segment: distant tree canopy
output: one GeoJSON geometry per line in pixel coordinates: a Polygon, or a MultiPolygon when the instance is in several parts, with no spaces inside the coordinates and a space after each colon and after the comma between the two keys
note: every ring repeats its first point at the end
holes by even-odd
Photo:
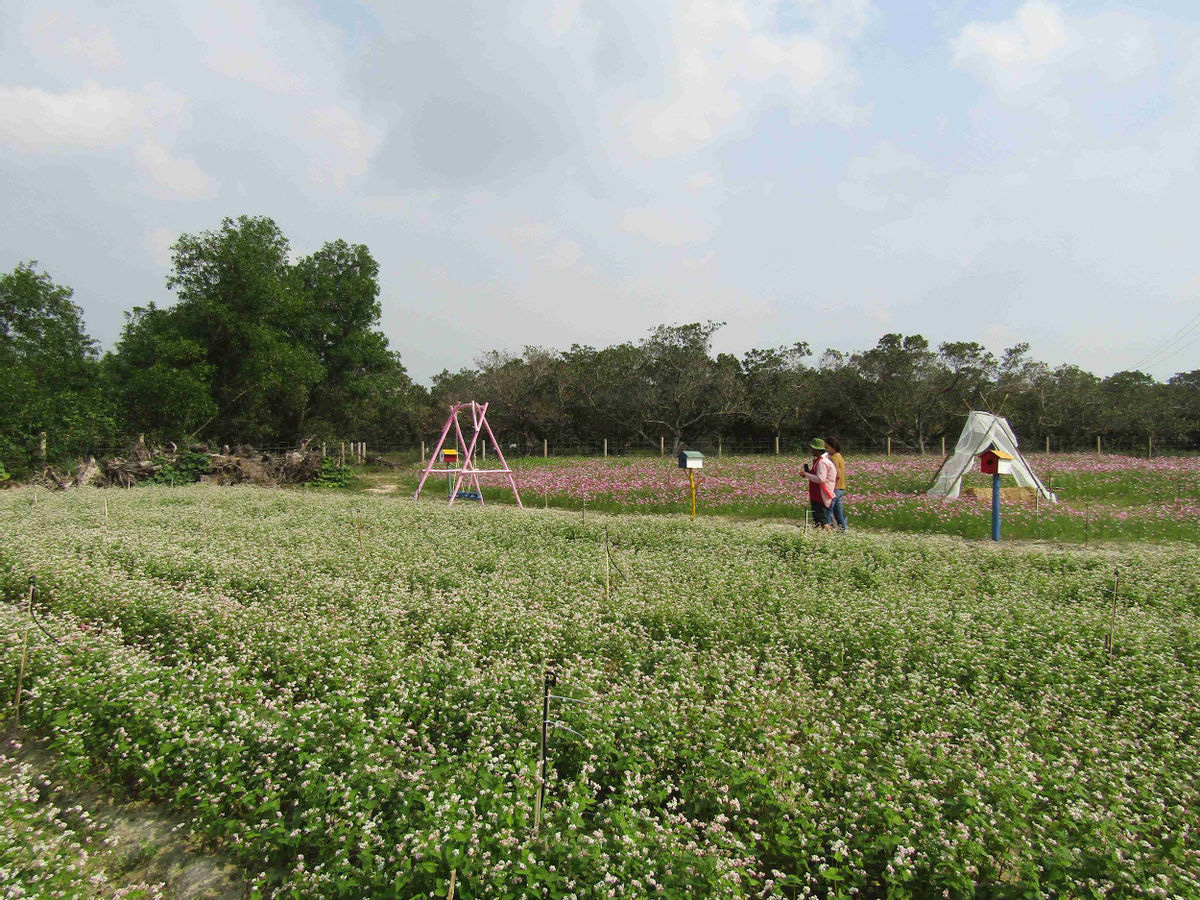
{"type": "Polygon", "coordinates": [[[675,445],[719,438],[794,448],[815,435],[836,435],[856,451],[884,445],[925,453],[939,437],[956,438],[967,408],[992,408],[1010,416],[1023,440],[1036,447],[1048,436],[1057,447],[1091,447],[1099,434],[1111,446],[1200,446],[1200,370],[1177,374],[1164,385],[1142,372],[1119,372],[1103,379],[1070,364],[1054,368],[1030,358],[1028,343],[1007,348],[998,358],[974,341],[943,342],[934,348],[924,336],[889,333],[869,349],[848,353],[828,349],[815,365],[806,340],[746,352],[741,358],[711,352],[719,322],[658,326],[643,338],[605,347],[526,348],[519,354],[496,350],[481,353],[474,367],[437,375],[429,389],[414,385],[380,329],[378,265],[366,247],[336,240],[292,263],[287,239],[270,218],[225,219],[218,229],[178,238],[167,283],[179,300],[169,307],[134,306],[115,349],[101,359],[68,289],[24,262],[0,278],[0,463],[13,470],[29,469],[45,459],[62,460],[146,434],[147,439],[269,445],[293,444],[305,439],[366,440],[375,446],[408,443],[439,428],[450,403],[471,398],[490,402],[489,418],[501,439],[533,447],[545,440],[556,446],[609,441],[675,445]]]}

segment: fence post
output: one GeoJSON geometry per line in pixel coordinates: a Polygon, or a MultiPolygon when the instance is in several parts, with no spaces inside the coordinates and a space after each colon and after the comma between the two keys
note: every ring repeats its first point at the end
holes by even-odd
{"type": "Polygon", "coordinates": [[[340,443],[339,460],[339,464],[344,467],[345,463],[345,443],[344,441],[340,443]]]}
{"type": "Polygon", "coordinates": [[[548,458],[548,440],[543,438],[543,458],[548,458]]]}
{"type": "Polygon", "coordinates": [[[892,436],[888,435],[886,441],[887,439],[887,456],[891,457],[892,451],[892,446],[891,437],[892,436]]]}
{"type": "Polygon", "coordinates": [[[946,447],[945,434],[941,438],[941,453],[944,458],[946,455],[946,447]]]}
{"type": "Polygon", "coordinates": [[[421,458],[421,462],[424,463],[426,459],[426,451],[425,442],[422,440],[420,443],[421,458]]]}
{"type": "Polygon", "coordinates": [[[1096,446],[1096,450],[1098,456],[1102,453],[1101,444],[1101,436],[1097,435],[1096,446]]]}
{"type": "Polygon", "coordinates": [[[775,454],[776,456],[780,455],[780,439],[778,433],[775,437],[775,454]]]}
{"type": "Polygon", "coordinates": [[[1153,439],[1152,435],[1148,435],[1148,459],[1153,459],[1153,439]]]}
{"type": "Polygon", "coordinates": [[[719,436],[718,441],[718,458],[721,458],[723,454],[723,442],[722,437],[719,436]]]}
{"type": "Polygon", "coordinates": [[[665,457],[665,438],[660,435],[660,457],[665,457]]]}
{"type": "Polygon", "coordinates": [[[608,442],[607,438],[603,438],[603,456],[606,460],[608,456],[608,442]]]}
{"type": "Polygon", "coordinates": [[[1051,436],[1047,435],[1045,440],[1046,452],[1048,455],[1050,452],[1050,437],[1051,436]]]}
{"type": "Polygon", "coordinates": [[[326,443],[322,441],[321,450],[322,459],[326,458],[326,443]]]}
{"type": "Polygon", "coordinates": [[[39,444],[39,458],[44,465],[47,455],[47,447],[48,437],[47,432],[43,431],[40,433],[39,444]]]}

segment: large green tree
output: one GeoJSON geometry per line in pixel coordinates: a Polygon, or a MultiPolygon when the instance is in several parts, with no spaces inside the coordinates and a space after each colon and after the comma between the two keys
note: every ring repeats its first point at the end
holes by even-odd
{"type": "Polygon", "coordinates": [[[132,421],[163,436],[198,436],[224,442],[287,443],[314,436],[392,439],[412,434],[421,399],[378,326],[380,316],[378,266],[366,247],[335,240],[307,257],[290,264],[288,240],[270,218],[242,217],[223,221],[220,229],[180,237],[173,249],[173,270],[167,281],[180,300],[170,309],[135,309],[111,363],[132,421]]]}
{"type": "Polygon", "coordinates": [[[54,283],[48,274],[35,271],[36,263],[21,263],[10,273],[0,275],[0,458],[9,468],[24,469],[42,460],[42,437],[45,433],[46,459],[53,461],[83,453],[113,439],[115,424],[109,400],[101,384],[96,343],[85,332],[81,311],[72,301],[72,289],[54,283]]]}

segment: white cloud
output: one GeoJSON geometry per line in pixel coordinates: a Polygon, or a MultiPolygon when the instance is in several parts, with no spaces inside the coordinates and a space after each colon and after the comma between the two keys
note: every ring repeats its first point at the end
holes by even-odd
{"type": "Polygon", "coordinates": [[[212,0],[202,3],[184,1],[177,3],[177,9],[201,46],[204,60],[215,71],[227,77],[248,83],[273,93],[289,94],[309,89],[314,69],[324,68],[324,55],[314,53],[314,31],[290,27],[295,24],[286,3],[270,9],[259,3],[242,0],[212,0]],[[290,43],[292,37],[303,38],[290,43]]]}
{"type": "Polygon", "coordinates": [[[311,159],[308,171],[310,181],[317,184],[331,182],[339,187],[345,187],[351,178],[361,176],[368,171],[370,160],[383,138],[383,129],[366,123],[339,105],[327,105],[311,110],[303,120],[303,129],[311,159]]]}
{"type": "Polygon", "coordinates": [[[1127,81],[1146,73],[1155,66],[1157,54],[1154,38],[1148,23],[1134,16],[1121,13],[1104,13],[1093,16],[1069,16],[1055,4],[1038,0],[1028,0],[1005,22],[974,22],[964,27],[953,44],[954,63],[972,69],[991,85],[1001,98],[1014,103],[1036,101],[1061,88],[1065,79],[1077,75],[1096,75],[1113,84],[1127,81]]]}
{"type": "Polygon", "coordinates": [[[528,222],[512,228],[510,233],[520,250],[532,254],[532,259],[539,265],[558,270],[577,270],[585,274],[595,274],[590,267],[581,265],[583,258],[583,247],[577,242],[557,235],[550,226],[540,222],[528,222]]]}
{"type": "Polygon", "coordinates": [[[42,53],[56,55],[94,69],[110,69],[119,66],[123,60],[115,39],[108,25],[97,22],[86,22],[74,16],[51,12],[32,21],[26,31],[26,39],[42,53]]]}
{"type": "Polygon", "coordinates": [[[177,158],[168,150],[151,139],[147,139],[136,148],[135,157],[143,172],[149,176],[158,187],[181,199],[197,199],[211,195],[214,190],[213,179],[208,175],[191,159],[177,158]]]}
{"type": "Polygon", "coordinates": [[[782,33],[775,28],[774,5],[749,0],[683,0],[672,9],[669,46],[662,48],[668,65],[664,97],[638,102],[626,111],[625,122],[634,149],[649,157],[666,157],[690,152],[747,129],[755,111],[768,105],[784,104],[796,118],[852,123],[862,118],[862,111],[850,99],[856,78],[839,44],[858,35],[870,9],[863,1],[852,4],[857,13],[846,18],[829,15],[825,4],[809,4],[818,15],[819,29],[801,33],[782,33]]]}
{"type": "Polygon", "coordinates": [[[36,88],[0,87],[0,143],[7,143],[26,151],[71,148],[100,151],[128,148],[139,167],[159,187],[178,197],[195,198],[212,194],[213,181],[193,160],[177,158],[169,148],[180,125],[185,98],[158,85],[148,85],[139,92],[102,87],[93,83],[74,91],[55,93],[36,88]]]}
{"type": "Polygon", "coordinates": [[[145,238],[145,247],[152,261],[160,268],[165,271],[169,269],[171,262],[171,249],[178,237],[177,233],[165,228],[159,228],[151,231],[145,238]]]}
{"type": "Polygon", "coordinates": [[[0,86],[0,140],[26,150],[57,146],[108,148],[119,146],[127,142],[131,136],[145,127],[149,111],[146,97],[124,90],[101,87],[93,83],[74,91],[55,93],[36,88],[0,86]]]}
{"type": "Polygon", "coordinates": [[[625,232],[664,246],[681,247],[702,242],[709,236],[710,230],[693,215],[679,209],[669,209],[659,204],[626,209],[621,219],[621,227],[625,232]]]}

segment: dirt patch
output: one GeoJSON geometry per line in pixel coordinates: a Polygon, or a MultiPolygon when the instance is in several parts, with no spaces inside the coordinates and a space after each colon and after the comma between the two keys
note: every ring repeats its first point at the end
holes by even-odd
{"type": "MultiPolygon", "coordinates": [[[[1002,487],[1000,491],[1001,500],[1013,500],[1034,501],[1036,494],[1036,489],[1025,487],[1002,487]]],[[[962,498],[985,499],[992,499],[992,489],[983,487],[963,487],[960,494],[962,498]]]]}
{"type": "Polygon", "coordinates": [[[249,886],[235,864],[203,849],[189,832],[184,821],[160,804],[123,799],[105,792],[103,788],[66,776],[56,755],[35,737],[10,729],[0,739],[0,766],[12,770],[21,767],[44,773],[38,801],[48,808],[78,808],[93,825],[81,838],[87,845],[87,869],[104,873],[104,881],[112,887],[155,886],[153,895],[171,900],[241,900],[249,895],[249,886]]]}
{"type": "Polygon", "coordinates": [[[392,483],[383,483],[364,489],[364,493],[383,495],[395,493],[399,490],[399,485],[392,483]]]}

